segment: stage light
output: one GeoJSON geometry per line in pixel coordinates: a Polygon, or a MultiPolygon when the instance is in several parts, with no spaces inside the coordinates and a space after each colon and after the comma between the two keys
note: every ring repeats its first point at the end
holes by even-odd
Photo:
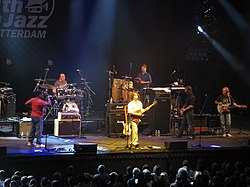
{"type": "Polygon", "coordinates": [[[204,32],[201,26],[198,25],[197,28],[199,32],[203,33],[204,32]]]}

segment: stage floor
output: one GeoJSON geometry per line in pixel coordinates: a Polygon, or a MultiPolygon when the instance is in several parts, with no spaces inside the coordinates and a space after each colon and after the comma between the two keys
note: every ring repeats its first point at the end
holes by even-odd
{"type": "Polygon", "coordinates": [[[74,154],[74,144],[97,144],[97,154],[110,154],[114,153],[135,152],[157,152],[166,151],[165,142],[178,142],[183,141],[188,143],[188,150],[199,149],[209,149],[232,148],[238,148],[244,146],[249,146],[250,134],[250,130],[233,129],[231,131],[232,137],[228,138],[222,137],[222,135],[197,135],[195,140],[188,139],[188,136],[184,136],[180,138],[175,137],[174,134],[170,135],[157,137],[153,136],[147,136],[140,134],[139,139],[140,146],[137,148],[127,149],[127,139],[124,135],[115,134],[110,137],[106,136],[101,133],[89,134],[85,134],[84,137],[64,137],[46,136],[43,137],[43,141],[46,145],[46,148],[27,147],[27,138],[9,137],[0,137],[1,145],[3,147],[7,147],[7,156],[15,157],[16,156],[28,156],[51,155],[57,155],[74,154]]]}

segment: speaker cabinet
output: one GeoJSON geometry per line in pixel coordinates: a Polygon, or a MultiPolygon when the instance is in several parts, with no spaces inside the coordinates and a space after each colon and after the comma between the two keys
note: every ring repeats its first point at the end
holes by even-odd
{"type": "Polygon", "coordinates": [[[13,95],[9,95],[5,96],[0,100],[1,118],[5,118],[12,117],[16,115],[16,96],[14,93],[13,95]]]}
{"type": "Polygon", "coordinates": [[[32,126],[31,121],[24,121],[19,123],[18,137],[25,137],[29,136],[30,130],[31,132],[31,128],[32,126]]]}
{"type": "Polygon", "coordinates": [[[93,153],[97,153],[97,144],[93,143],[77,143],[79,144],[74,144],[74,149],[76,154],[84,154],[93,153]]]}
{"type": "Polygon", "coordinates": [[[156,105],[152,108],[151,109],[148,114],[149,116],[149,124],[148,128],[152,130],[152,132],[155,132],[155,130],[160,130],[160,134],[165,134],[169,133],[170,123],[170,98],[161,98],[157,99],[157,105],[156,105]]]}
{"type": "Polygon", "coordinates": [[[188,146],[188,142],[186,141],[181,141],[177,142],[164,142],[164,145],[167,150],[187,150],[188,146]]]}
{"type": "Polygon", "coordinates": [[[65,120],[61,120],[55,119],[54,122],[54,136],[60,136],[64,137],[71,136],[76,136],[80,135],[81,124],[81,120],[79,119],[65,120]]]}
{"type": "Polygon", "coordinates": [[[113,113],[108,113],[107,118],[107,124],[108,122],[107,128],[106,130],[108,135],[111,134],[121,134],[123,130],[123,125],[125,122],[125,113],[123,112],[115,112],[113,113]]]}

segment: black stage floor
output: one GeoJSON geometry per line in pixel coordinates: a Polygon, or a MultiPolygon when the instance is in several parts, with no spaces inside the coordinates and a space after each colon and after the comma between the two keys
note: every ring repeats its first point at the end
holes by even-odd
{"type": "Polygon", "coordinates": [[[97,144],[97,154],[119,153],[122,152],[157,152],[166,151],[167,149],[165,145],[170,142],[187,142],[188,145],[187,150],[199,149],[230,148],[238,148],[244,146],[248,146],[250,138],[250,131],[235,128],[231,130],[232,137],[228,138],[222,137],[222,135],[210,134],[207,135],[205,134],[200,135],[198,133],[195,140],[188,139],[188,136],[183,136],[182,138],[178,138],[173,135],[161,136],[158,137],[154,136],[148,136],[140,134],[139,139],[140,146],[137,148],[127,149],[127,138],[120,134],[114,134],[110,137],[100,134],[102,133],[89,134],[85,134],[84,137],[80,137],[75,136],[69,137],[44,136],[42,139],[46,146],[47,147],[43,148],[27,147],[27,138],[9,137],[0,137],[1,145],[3,147],[7,147],[7,156],[28,156],[51,155],[70,154],[74,154],[74,144],[87,144],[85,145],[97,144]]]}

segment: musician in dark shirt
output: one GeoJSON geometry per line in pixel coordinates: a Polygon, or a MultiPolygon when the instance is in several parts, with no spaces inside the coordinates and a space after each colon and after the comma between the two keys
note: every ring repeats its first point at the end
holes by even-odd
{"type": "Polygon", "coordinates": [[[150,74],[150,73],[147,72],[147,67],[144,63],[141,67],[141,72],[139,73],[138,74],[136,78],[135,79],[136,82],[139,83],[139,90],[142,90],[144,88],[148,88],[152,82],[152,78],[150,74]]]}
{"type": "Polygon", "coordinates": [[[229,108],[233,106],[236,107],[241,107],[240,105],[236,104],[233,98],[230,94],[230,91],[228,87],[224,87],[222,90],[222,94],[218,96],[218,97],[215,102],[216,105],[217,103],[217,109],[220,115],[220,122],[223,134],[223,137],[231,137],[232,135],[230,134],[231,122],[231,116],[229,108]]]}
{"type": "Polygon", "coordinates": [[[190,134],[192,139],[195,139],[194,123],[193,120],[193,113],[195,102],[195,97],[193,93],[192,88],[191,86],[186,86],[188,87],[185,87],[186,98],[182,107],[180,111],[180,113],[183,117],[179,130],[177,138],[178,137],[182,137],[184,129],[187,125],[190,129],[189,135],[190,134]]]}

